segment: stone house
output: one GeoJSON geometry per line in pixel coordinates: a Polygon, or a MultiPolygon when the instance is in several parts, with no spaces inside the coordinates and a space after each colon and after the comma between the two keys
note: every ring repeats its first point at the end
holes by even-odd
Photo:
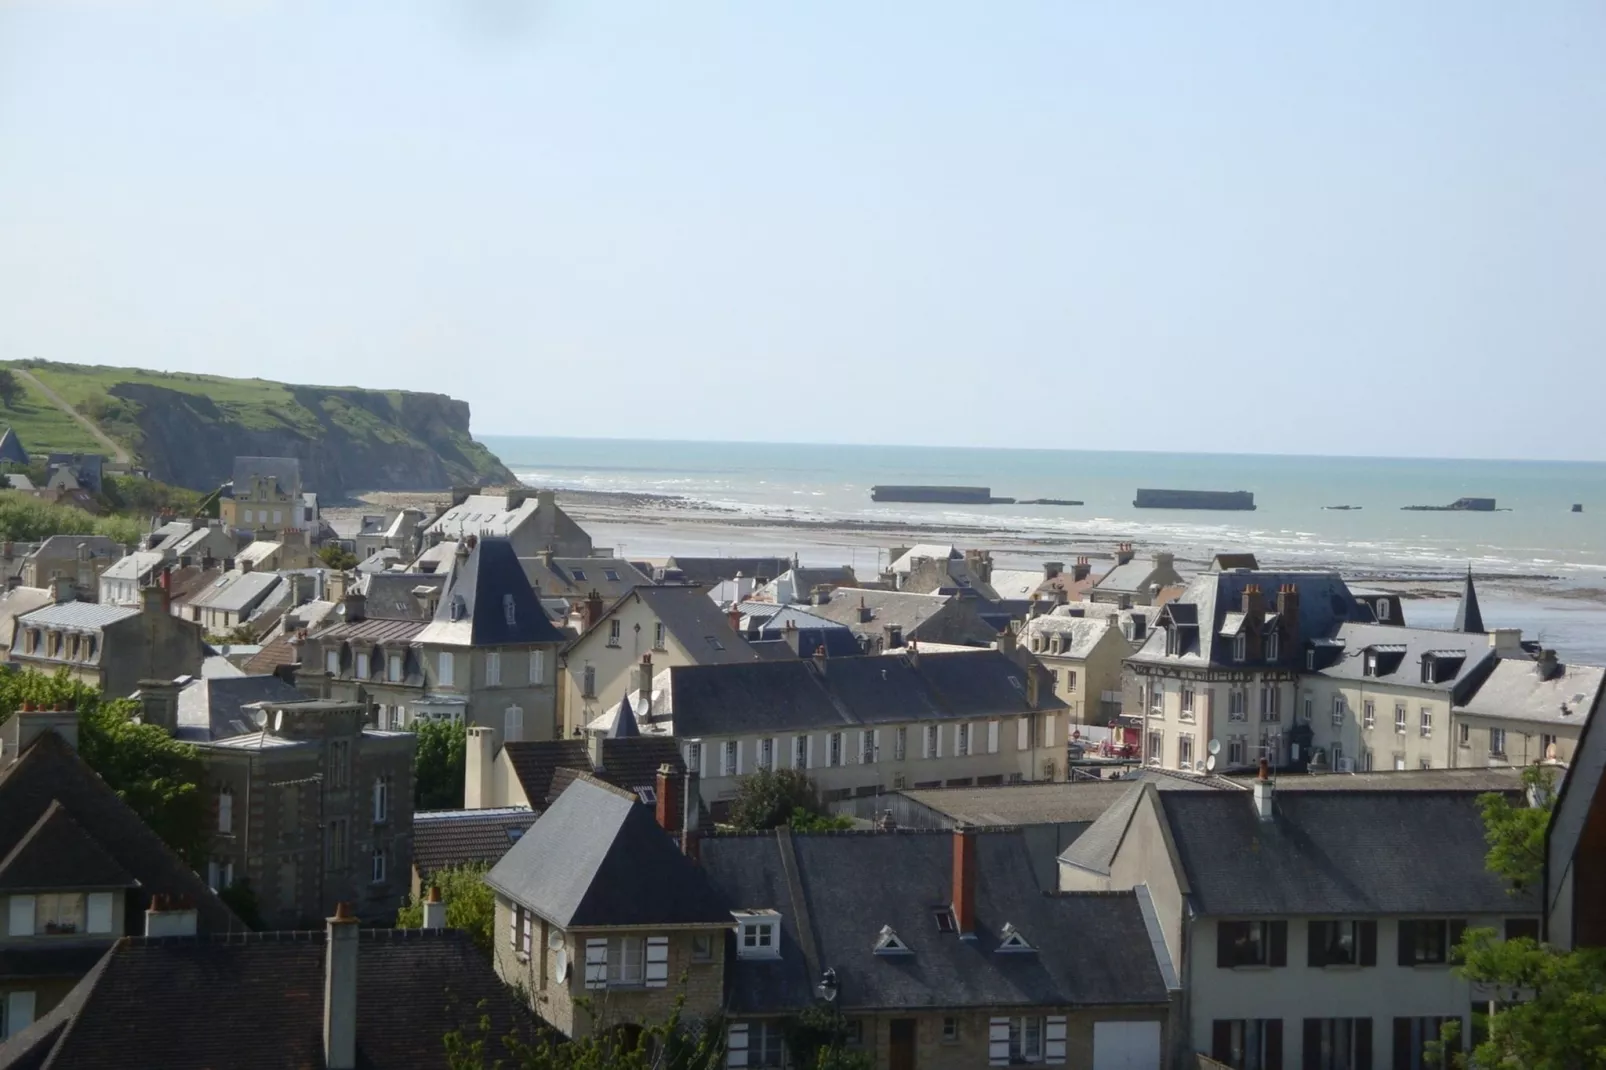
{"type": "Polygon", "coordinates": [[[290,586],[283,576],[271,571],[256,571],[247,567],[223,573],[205,589],[191,598],[186,607],[191,619],[200,624],[207,635],[221,635],[243,625],[249,624],[265,612],[282,606],[291,596],[290,586]]]}
{"type": "Polygon", "coordinates": [[[1329,777],[1281,777],[1274,785],[1265,766],[1251,790],[1159,790],[1155,783],[1138,783],[1060,856],[1061,891],[1099,891],[1146,888],[1158,915],[1158,933],[1183,987],[1172,1057],[1179,1066],[1201,1052],[1230,1067],[1423,1067],[1424,1046],[1451,1020],[1469,1037],[1473,1003],[1490,999],[1452,971],[1449,953],[1467,926],[1490,927],[1507,936],[1538,935],[1540,904],[1535,888],[1516,895],[1484,866],[1487,846],[1476,790],[1328,790],[1329,777]]]}
{"type": "Polygon", "coordinates": [[[174,521],[153,531],[147,542],[147,549],[161,552],[180,566],[226,564],[230,567],[238,548],[237,540],[226,530],[221,521],[196,517],[189,520],[174,521]]]}
{"type": "MultiPolygon", "coordinates": [[[[76,753],[77,715],[71,711],[38,711],[24,707],[0,726],[0,1041],[13,1038],[54,1008],[120,937],[141,932],[141,914],[156,895],[180,896],[193,906],[192,915],[204,932],[240,932],[244,925],[76,753]]],[[[0,1043],[0,1065],[4,1065],[9,1046],[0,1043]]]]}
{"type": "Polygon", "coordinates": [[[410,887],[412,864],[413,760],[416,738],[412,732],[388,732],[368,727],[368,708],[361,704],[308,700],[277,677],[200,678],[179,689],[175,682],[147,681],[141,684],[142,719],[197,747],[206,770],[213,834],[205,878],[217,890],[248,879],[270,928],[299,928],[345,901],[366,921],[390,923],[410,887]]]}
{"type": "Polygon", "coordinates": [[[653,808],[634,795],[582,773],[506,854],[485,879],[496,897],[494,960],[499,976],[529,993],[534,1012],[564,1035],[582,1038],[602,1028],[663,1021],[684,996],[686,1017],[704,1019],[719,1012],[725,997],[725,944],[734,919],[701,870],[675,839],[682,827],[680,779],[667,775],[660,778],[653,808]]]}
{"type": "Polygon", "coordinates": [[[963,646],[988,647],[998,640],[1000,629],[982,618],[983,599],[945,594],[925,594],[857,588],[840,588],[812,601],[808,612],[849,627],[858,638],[863,652],[873,654],[899,649],[913,642],[963,646]]]}
{"type": "Polygon", "coordinates": [[[470,494],[457,501],[424,530],[423,543],[432,546],[443,541],[462,541],[471,536],[500,538],[509,541],[518,558],[534,558],[543,551],[569,558],[589,558],[594,550],[590,536],[557,505],[553,491],[517,487],[500,495],[470,494]]]}
{"type": "Polygon", "coordinates": [[[1121,711],[1121,681],[1125,658],[1134,650],[1122,629],[1123,622],[1118,615],[1081,616],[1075,612],[1076,607],[1068,605],[1025,621],[1014,641],[1037,658],[1050,674],[1054,691],[1066,704],[1072,724],[1104,725],[1117,718],[1121,711]]]}
{"type": "Polygon", "coordinates": [[[594,732],[581,739],[514,742],[497,747],[494,731],[483,728],[468,729],[464,807],[471,810],[522,806],[539,814],[548,808],[576,776],[583,774],[638,795],[645,801],[651,800],[658,771],[667,766],[676,776],[687,774],[679,745],[670,737],[632,734],[610,737],[594,732]]]}
{"type": "Polygon", "coordinates": [[[98,576],[124,555],[125,548],[107,537],[96,535],[56,535],[46,539],[24,557],[20,572],[22,586],[47,588],[57,576],[71,579],[86,596],[97,590],[98,576]]]}
{"type": "Polygon", "coordinates": [[[1088,590],[1087,596],[1092,601],[1111,602],[1124,606],[1138,606],[1154,604],[1160,592],[1166,588],[1184,585],[1188,581],[1174,568],[1174,555],[1167,552],[1155,552],[1149,561],[1137,560],[1131,543],[1123,543],[1118,546],[1113,567],[1096,581],[1088,590]]]}
{"type": "Polygon", "coordinates": [[[137,551],[125,555],[106,568],[98,577],[98,600],[101,604],[137,607],[141,604],[141,592],[145,587],[161,586],[161,578],[168,566],[168,555],[155,551],[137,551]]]}
{"type": "MultiPolygon", "coordinates": [[[[1451,766],[1481,768],[1501,764],[1525,766],[1554,761],[1571,766],[1581,733],[1600,709],[1606,668],[1561,663],[1552,651],[1541,651],[1537,658],[1520,655],[1500,658],[1476,690],[1451,710],[1453,743],[1451,766]]],[[[1489,634],[1492,643],[1502,643],[1500,630],[1489,634]]]]}
{"type": "Polygon", "coordinates": [[[174,617],[165,607],[161,588],[144,588],[140,608],[73,601],[60,602],[18,616],[9,653],[13,662],[21,667],[51,674],[64,667],[75,678],[100,689],[108,698],[125,697],[133,693],[143,679],[167,679],[199,673],[206,652],[200,625],[174,617]]]}
{"type": "Polygon", "coordinates": [[[231,494],[220,499],[220,519],[226,529],[254,533],[265,528],[275,531],[292,528],[304,531],[310,530],[317,524],[316,509],[305,502],[300,460],[292,457],[236,457],[234,464],[231,494]]]}

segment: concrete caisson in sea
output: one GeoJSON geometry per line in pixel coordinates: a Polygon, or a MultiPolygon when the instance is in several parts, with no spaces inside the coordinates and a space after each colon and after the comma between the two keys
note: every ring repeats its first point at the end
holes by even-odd
{"type": "Polygon", "coordinates": [[[1139,488],[1133,503],[1136,508],[1251,511],[1256,509],[1253,493],[1246,491],[1207,491],[1139,488]]]}

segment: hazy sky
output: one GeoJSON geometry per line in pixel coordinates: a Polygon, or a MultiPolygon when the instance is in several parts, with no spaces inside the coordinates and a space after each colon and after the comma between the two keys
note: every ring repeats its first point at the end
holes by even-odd
{"type": "Polygon", "coordinates": [[[168,2],[0,2],[0,355],[443,391],[472,402],[477,433],[1606,459],[1606,8],[1596,0],[1198,3],[697,2],[168,2]]]}

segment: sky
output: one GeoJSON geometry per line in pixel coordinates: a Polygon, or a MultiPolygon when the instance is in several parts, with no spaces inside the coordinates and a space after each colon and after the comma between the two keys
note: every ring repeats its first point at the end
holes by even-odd
{"type": "Polygon", "coordinates": [[[1606,9],[1595,0],[1359,0],[1355,3],[816,0],[803,4],[642,0],[366,0],[297,4],[249,0],[0,0],[0,359],[43,359],[444,392],[470,401],[477,434],[1606,460],[1599,405],[1606,390],[1606,9]]]}

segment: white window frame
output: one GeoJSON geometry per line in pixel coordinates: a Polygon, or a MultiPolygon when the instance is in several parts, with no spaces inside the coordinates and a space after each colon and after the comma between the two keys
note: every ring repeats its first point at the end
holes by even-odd
{"type": "Polygon", "coordinates": [[[740,959],[772,959],[780,957],[779,915],[772,912],[739,912],[734,915],[738,921],[737,934],[737,954],[740,959]]]}
{"type": "Polygon", "coordinates": [[[773,737],[764,737],[759,740],[757,763],[757,768],[773,771],[774,767],[774,747],[775,741],[773,737]]]}
{"type": "Polygon", "coordinates": [[[809,769],[810,748],[810,737],[806,734],[799,734],[793,738],[793,768],[801,770],[809,769]]]}
{"type": "Polygon", "coordinates": [[[455,676],[455,654],[451,651],[439,651],[437,657],[437,681],[442,686],[454,686],[455,676]]]}
{"type": "Polygon", "coordinates": [[[970,753],[970,745],[971,727],[968,723],[962,722],[955,727],[955,757],[968,757],[970,753]]]}
{"type": "Polygon", "coordinates": [[[366,651],[358,651],[355,655],[355,663],[354,674],[357,679],[369,679],[370,657],[366,651]]]}
{"type": "Polygon", "coordinates": [[[646,938],[639,935],[621,935],[609,939],[607,988],[633,988],[645,986],[646,980],[646,938]]]}
{"type": "Polygon", "coordinates": [[[1372,729],[1375,724],[1375,700],[1369,699],[1363,700],[1363,727],[1366,729],[1372,729]]]}
{"type": "Polygon", "coordinates": [[[338,676],[340,672],[340,652],[338,648],[326,650],[325,655],[325,668],[327,673],[332,676],[338,676]]]}
{"type": "Polygon", "coordinates": [[[827,767],[840,767],[843,763],[843,733],[841,731],[829,733],[827,738],[828,743],[827,767]]]}
{"type": "Polygon", "coordinates": [[[1396,703],[1395,708],[1395,730],[1398,735],[1405,735],[1407,731],[1407,720],[1408,712],[1406,704],[1402,703],[1396,703]]]}
{"type": "Polygon", "coordinates": [[[1489,730],[1489,752],[1491,756],[1504,756],[1506,752],[1507,733],[1505,729],[1492,726],[1489,730]]]}
{"type": "Polygon", "coordinates": [[[232,834],[232,824],[233,796],[232,789],[226,785],[217,792],[217,831],[224,834],[232,834]]]}
{"type": "Polygon", "coordinates": [[[1419,710],[1419,733],[1422,738],[1431,738],[1433,726],[1432,721],[1432,711],[1431,707],[1423,706],[1419,710]]]}
{"type": "Polygon", "coordinates": [[[388,821],[390,814],[390,775],[381,775],[375,778],[372,791],[372,807],[373,823],[382,824],[388,821]]]}
{"type": "Polygon", "coordinates": [[[861,730],[860,749],[860,764],[875,764],[877,756],[874,730],[861,730]]]}
{"type": "Polygon", "coordinates": [[[725,741],[722,747],[722,758],[721,767],[722,775],[728,777],[737,775],[739,760],[739,741],[733,739],[725,741]]]}
{"type": "Polygon", "coordinates": [[[1228,719],[1231,721],[1247,721],[1247,689],[1240,687],[1229,688],[1228,719]]]}
{"type": "Polygon", "coordinates": [[[1177,749],[1177,769],[1192,771],[1194,762],[1193,751],[1193,735],[1189,733],[1179,733],[1177,749]]]}
{"type": "Polygon", "coordinates": [[[545,670],[545,652],[541,650],[532,650],[530,654],[529,669],[529,681],[531,685],[539,686],[545,684],[546,675],[545,670]]]}
{"type": "Polygon", "coordinates": [[[621,638],[621,621],[616,617],[610,619],[606,645],[610,647],[619,647],[621,638]]]}
{"type": "Polygon", "coordinates": [[[385,847],[375,847],[372,855],[371,868],[371,884],[381,884],[386,881],[388,873],[388,859],[385,847]]]}
{"type": "Polygon", "coordinates": [[[665,627],[662,621],[655,621],[654,628],[653,649],[658,650],[664,650],[666,647],[666,632],[665,627]]]}
{"type": "Polygon", "coordinates": [[[517,705],[510,705],[504,709],[503,742],[523,742],[524,710],[517,705]]]}
{"type": "Polygon", "coordinates": [[[1195,689],[1189,685],[1183,685],[1180,691],[1180,717],[1184,720],[1193,720],[1195,716],[1195,689]]]}
{"type": "Polygon", "coordinates": [[[405,655],[393,652],[387,654],[386,663],[386,678],[388,682],[401,682],[404,677],[405,655]]]}
{"type": "Polygon", "coordinates": [[[1332,723],[1335,727],[1340,727],[1344,724],[1346,707],[1345,697],[1340,693],[1334,693],[1333,698],[1331,715],[1332,723]]]}
{"type": "Polygon", "coordinates": [[[501,657],[499,652],[489,650],[485,655],[485,668],[486,686],[491,687],[501,686],[501,657]]]}
{"type": "Polygon", "coordinates": [[[907,726],[899,726],[895,729],[894,740],[894,761],[899,762],[905,761],[907,756],[907,726]]]}

